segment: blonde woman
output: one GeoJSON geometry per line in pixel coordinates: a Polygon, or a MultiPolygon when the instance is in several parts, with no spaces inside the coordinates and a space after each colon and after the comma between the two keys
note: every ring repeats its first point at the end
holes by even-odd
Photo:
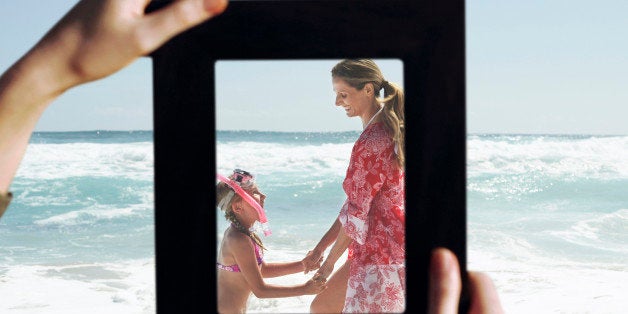
{"type": "Polygon", "coordinates": [[[363,131],[354,145],[343,186],[347,198],[336,221],[314,249],[306,255],[307,266],[312,265],[329,245],[335,241],[331,251],[314,278],[327,278],[333,270],[334,265],[345,250],[349,248],[348,261],[329,279],[329,289],[315,298],[311,306],[311,312],[403,312],[405,308],[405,207],[404,166],[405,162],[404,129],[404,94],[402,88],[393,82],[388,82],[377,65],[371,59],[347,59],[336,64],[332,70],[332,82],[336,97],[335,106],[344,107],[347,117],[359,117],[362,121],[363,131]]]}

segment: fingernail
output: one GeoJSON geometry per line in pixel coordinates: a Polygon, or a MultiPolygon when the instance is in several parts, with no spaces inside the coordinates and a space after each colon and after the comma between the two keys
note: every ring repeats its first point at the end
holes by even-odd
{"type": "Polygon", "coordinates": [[[228,4],[228,0],[204,0],[204,9],[208,12],[215,15],[215,14],[219,14],[223,12],[226,8],[228,4]]]}

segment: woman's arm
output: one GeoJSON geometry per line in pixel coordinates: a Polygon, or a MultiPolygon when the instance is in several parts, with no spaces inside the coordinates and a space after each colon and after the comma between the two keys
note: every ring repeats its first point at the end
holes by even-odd
{"type": "Polygon", "coordinates": [[[330,228],[324,235],[312,251],[309,251],[306,256],[302,261],[304,263],[305,267],[304,273],[306,274],[310,271],[319,268],[322,260],[323,254],[326,249],[335,241],[341,228],[341,224],[338,217],[334,222],[330,228]]]}
{"type": "Polygon", "coordinates": [[[255,296],[259,298],[271,298],[290,297],[309,294],[316,294],[322,292],[325,287],[325,280],[310,280],[303,284],[291,286],[282,286],[270,284],[264,282],[261,270],[258,266],[256,257],[254,253],[254,248],[249,237],[243,234],[239,234],[231,239],[226,239],[229,241],[228,245],[232,248],[232,252],[241,272],[255,296]]]}
{"type": "Polygon", "coordinates": [[[6,196],[14,176],[25,152],[28,142],[37,122],[44,111],[53,100],[72,87],[110,75],[123,68],[138,58],[151,52],[173,36],[222,12],[226,8],[227,0],[188,0],[176,1],[164,8],[149,14],[143,13],[150,0],[83,0],[78,3],[28,52],[6,71],[0,78],[0,195],[6,196]]]}
{"type": "Polygon", "coordinates": [[[313,278],[315,279],[322,278],[327,279],[332,272],[335,264],[340,257],[349,246],[351,244],[352,240],[345,232],[344,228],[341,227],[336,240],[329,254],[313,278]]]}

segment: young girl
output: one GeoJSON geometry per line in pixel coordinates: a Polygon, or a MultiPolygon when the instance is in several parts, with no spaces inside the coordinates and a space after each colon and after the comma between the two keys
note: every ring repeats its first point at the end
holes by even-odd
{"type": "Polygon", "coordinates": [[[216,188],[216,197],[217,205],[225,214],[225,218],[232,223],[225,231],[217,259],[218,312],[223,313],[245,313],[248,298],[252,292],[257,298],[272,298],[287,297],[319,293],[325,289],[325,280],[310,280],[303,284],[294,286],[278,286],[265,283],[263,279],[296,273],[304,271],[305,267],[302,261],[283,263],[265,263],[263,257],[264,247],[259,237],[251,229],[256,221],[261,222],[266,235],[270,234],[265,213],[263,207],[266,196],[260,192],[253,180],[253,176],[245,171],[237,169],[228,178],[218,175],[220,182],[216,188]]]}

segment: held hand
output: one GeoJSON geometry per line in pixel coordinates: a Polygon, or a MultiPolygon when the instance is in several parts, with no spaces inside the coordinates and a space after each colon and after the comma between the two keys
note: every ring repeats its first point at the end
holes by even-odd
{"type": "Polygon", "coordinates": [[[176,1],[157,11],[145,15],[144,11],[151,0],[82,0],[69,11],[41,40],[32,51],[55,65],[51,71],[56,79],[65,78],[57,87],[61,92],[70,87],[107,76],[121,69],[136,59],[153,51],[175,35],[212,17],[223,12],[227,5],[227,0],[182,0],[176,1]]]}
{"type": "MultiPolygon", "coordinates": [[[[430,268],[430,279],[428,312],[431,314],[457,313],[461,284],[460,271],[457,258],[451,251],[443,248],[433,250],[430,268]]],[[[486,274],[475,272],[469,272],[469,281],[470,303],[469,313],[503,313],[497,293],[491,280],[486,274]]]]}
{"type": "Polygon", "coordinates": [[[305,286],[306,294],[318,294],[322,292],[322,291],[326,289],[326,280],[324,279],[311,279],[306,282],[305,286]]]}
{"type": "Polygon", "coordinates": [[[326,261],[321,266],[316,273],[313,278],[315,280],[321,279],[325,279],[326,280],[331,274],[333,272],[334,266],[333,264],[326,261]]]}
{"type": "Polygon", "coordinates": [[[322,254],[318,253],[314,250],[308,252],[306,256],[302,261],[303,266],[304,264],[304,274],[307,274],[308,272],[319,268],[323,260],[323,258],[322,254]]]}

